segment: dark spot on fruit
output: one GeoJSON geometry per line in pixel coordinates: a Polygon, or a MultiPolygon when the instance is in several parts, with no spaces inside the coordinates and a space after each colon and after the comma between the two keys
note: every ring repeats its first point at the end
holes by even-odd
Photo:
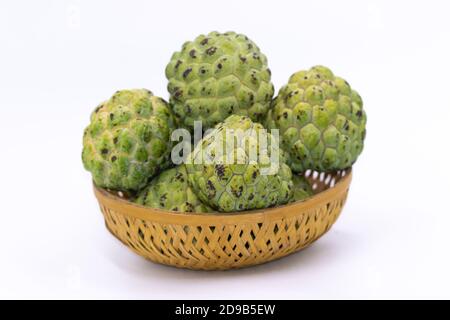
{"type": "Polygon", "coordinates": [[[206,45],[208,43],[209,39],[207,38],[203,39],[200,43],[202,45],[206,45]]]}
{"type": "Polygon", "coordinates": [[[225,170],[225,169],[224,165],[220,164],[216,165],[215,164],[215,169],[216,173],[219,178],[223,178],[225,170]]]}
{"type": "Polygon", "coordinates": [[[247,59],[245,57],[241,56],[239,57],[242,62],[245,63],[247,59]]]}
{"type": "Polygon", "coordinates": [[[241,197],[243,190],[243,186],[240,186],[236,189],[232,189],[231,191],[235,196],[236,197],[238,198],[241,197]]]}
{"type": "Polygon", "coordinates": [[[308,78],[308,76],[304,76],[304,80],[307,80],[308,78]]]}
{"type": "Polygon", "coordinates": [[[222,69],[222,64],[220,63],[217,65],[218,69],[222,69]]]}
{"type": "Polygon", "coordinates": [[[194,211],[194,207],[193,204],[192,204],[188,202],[185,203],[186,207],[186,211],[188,212],[192,212],[194,211]]]}
{"type": "Polygon", "coordinates": [[[111,113],[110,116],[110,120],[113,120],[114,118],[114,113],[111,113]]]}
{"type": "Polygon", "coordinates": [[[362,116],[362,110],[360,110],[356,112],[356,116],[359,118],[363,117],[362,116]]]}
{"type": "Polygon", "coordinates": [[[195,49],[192,49],[189,53],[190,57],[192,58],[196,58],[196,53],[195,49]]]}
{"type": "Polygon", "coordinates": [[[116,136],[113,140],[113,143],[116,144],[118,143],[118,139],[116,136]]]}
{"type": "Polygon", "coordinates": [[[99,109],[102,109],[104,105],[102,105],[98,106],[95,110],[95,113],[97,113],[101,110],[99,109]]]}
{"type": "Polygon", "coordinates": [[[192,111],[192,109],[190,105],[186,105],[186,107],[187,113],[191,113],[192,111]]]}
{"type": "MultiPolygon", "coordinates": [[[[253,45],[249,43],[248,45],[248,49],[251,50],[253,47],[253,45]]],[[[246,40],[248,40],[247,38],[246,40]]]]}
{"type": "Polygon", "coordinates": [[[254,199],[254,195],[255,194],[251,193],[248,198],[249,201],[253,199],[254,199]]]}
{"type": "Polygon", "coordinates": [[[117,158],[116,156],[112,156],[111,159],[112,162],[114,162],[118,159],[117,158]]]}
{"type": "Polygon", "coordinates": [[[205,74],[206,72],[206,70],[202,68],[200,71],[201,74],[205,74]]]}
{"type": "Polygon", "coordinates": [[[256,179],[257,175],[257,173],[255,170],[252,174],[252,178],[255,179],[256,179]]]}
{"type": "Polygon", "coordinates": [[[189,75],[189,73],[193,72],[192,71],[192,68],[189,68],[185,70],[182,75],[184,79],[185,78],[189,75]]]}
{"type": "Polygon", "coordinates": [[[182,61],[181,60],[177,60],[176,64],[175,65],[175,69],[179,69],[178,68],[182,63],[182,61]]]}
{"type": "Polygon", "coordinates": [[[253,55],[253,59],[258,60],[260,59],[259,55],[255,53],[253,55]]]}
{"type": "Polygon", "coordinates": [[[110,151],[109,150],[105,148],[101,149],[101,154],[105,155],[106,154],[110,151]]]}
{"type": "Polygon", "coordinates": [[[206,53],[207,54],[211,56],[212,55],[216,52],[217,48],[215,47],[211,47],[209,48],[205,51],[206,53]]]}
{"type": "Polygon", "coordinates": [[[252,102],[254,101],[254,97],[253,93],[249,93],[249,97],[251,103],[252,102]]]}
{"type": "Polygon", "coordinates": [[[182,95],[183,91],[181,90],[177,90],[176,92],[175,90],[174,97],[176,98],[180,98],[182,95]]]}
{"type": "Polygon", "coordinates": [[[343,129],[347,131],[349,128],[349,123],[347,119],[343,127],[343,129]]]}
{"type": "Polygon", "coordinates": [[[167,198],[167,194],[163,194],[160,198],[160,205],[161,207],[165,207],[165,202],[167,198]]]}
{"type": "Polygon", "coordinates": [[[171,210],[174,211],[178,211],[178,207],[175,207],[171,210]]]}
{"type": "Polygon", "coordinates": [[[316,78],[320,79],[321,78],[320,74],[316,74],[316,78]]]}
{"type": "Polygon", "coordinates": [[[288,114],[289,113],[285,112],[284,111],[283,116],[286,120],[288,116],[288,114]]]}
{"type": "Polygon", "coordinates": [[[213,198],[215,196],[216,190],[211,180],[208,180],[207,183],[207,187],[210,192],[210,194],[213,198]]]}

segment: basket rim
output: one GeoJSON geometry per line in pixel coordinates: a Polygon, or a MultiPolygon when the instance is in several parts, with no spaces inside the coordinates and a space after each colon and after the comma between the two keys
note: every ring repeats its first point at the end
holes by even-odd
{"type": "Polygon", "coordinates": [[[115,195],[103,188],[98,187],[93,183],[94,194],[100,204],[121,213],[123,215],[144,220],[159,221],[169,223],[184,223],[188,224],[195,223],[233,223],[246,221],[249,222],[259,222],[282,216],[298,216],[300,212],[306,212],[310,211],[319,205],[340,197],[340,195],[348,190],[352,177],[352,168],[348,168],[345,172],[345,175],[332,187],[318,193],[307,199],[275,207],[225,213],[224,212],[206,213],[192,212],[188,213],[171,211],[147,207],[140,205],[119,197],[115,195]]]}

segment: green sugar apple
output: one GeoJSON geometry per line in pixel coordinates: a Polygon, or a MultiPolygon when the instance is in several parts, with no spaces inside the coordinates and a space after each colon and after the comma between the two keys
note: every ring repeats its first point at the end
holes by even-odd
{"type": "Polygon", "coordinates": [[[233,32],[220,33],[212,32],[207,35],[200,35],[195,40],[184,43],[180,52],[175,52],[165,70],[167,79],[169,80],[168,87],[172,109],[180,125],[191,130],[196,120],[201,120],[204,131],[222,121],[232,114],[244,115],[250,117],[254,122],[263,120],[269,108],[274,92],[274,88],[271,82],[271,73],[267,65],[266,55],[262,54],[257,45],[244,35],[233,32]]]}
{"type": "Polygon", "coordinates": [[[350,167],[356,160],[362,151],[366,132],[366,115],[361,97],[345,80],[334,75],[331,70],[323,66],[316,66],[307,71],[299,71],[291,76],[287,85],[283,86],[274,100],[266,119],[266,127],[279,129],[282,148],[287,152],[289,165],[294,172],[303,172],[309,169],[320,171],[331,171],[350,167]]]}
{"type": "Polygon", "coordinates": [[[192,190],[188,184],[188,179],[186,169],[184,165],[181,165],[174,168],[164,171],[152,180],[148,186],[140,192],[136,201],[140,205],[172,211],[185,212],[212,212],[213,210],[202,203],[192,190]]]}
{"type": "Polygon", "coordinates": [[[311,185],[307,179],[305,177],[293,174],[293,193],[292,197],[291,202],[301,201],[306,199],[312,196],[313,194],[313,190],[311,185]]]}
{"type": "Polygon", "coordinates": [[[270,207],[286,203],[291,199],[293,186],[291,169],[286,165],[282,152],[279,148],[277,139],[269,133],[258,123],[245,116],[232,115],[223,122],[219,124],[197,144],[186,160],[186,166],[190,184],[197,195],[204,203],[221,212],[231,212],[270,207]]]}
{"type": "Polygon", "coordinates": [[[129,191],[136,191],[146,186],[149,178],[153,176],[160,170],[168,166],[171,149],[170,136],[175,121],[167,103],[162,99],[153,95],[150,91],[143,89],[118,91],[107,101],[99,105],[91,115],[90,123],[84,132],[83,143],[82,160],[85,168],[92,173],[93,179],[97,186],[116,190],[129,191]]]}

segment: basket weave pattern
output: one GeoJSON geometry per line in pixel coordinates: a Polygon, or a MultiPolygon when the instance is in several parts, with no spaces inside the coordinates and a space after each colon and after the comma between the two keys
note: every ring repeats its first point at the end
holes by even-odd
{"type": "Polygon", "coordinates": [[[327,175],[307,172],[306,176],[312,183],[316,194],[308,200],[275,208],[228,214],[187,214],[170,212],[137,206],[102,189],[95,188],[95,192],[108,229],[115,236],[139,255],[158,263],[191,269],[220,270],[250,266],[274,260],[295,252],[309,245],[329,230],[338,217],[345,203],[351,179],[351,169],[327,175]]]}

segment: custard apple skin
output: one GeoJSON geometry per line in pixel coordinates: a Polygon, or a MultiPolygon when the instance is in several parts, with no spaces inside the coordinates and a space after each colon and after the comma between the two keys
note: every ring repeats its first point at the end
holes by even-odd
{"type": "Polygon", "coordinates": [[[254,121],[262,121],[267,114],[274,92],[274,88],[271,82],[271,73],[268,67],[266,55],[262,54],[258,46],[245,35],[232,32],[221,33],[212,32],[206,35],[199,35],[195,40],[184,43],[181,50],[173,54],[165,70],[166,76],[169,81],[168,86],[171,106],[180,126],[192,130],[194,121],[202,120],[203,131],[210,128],[233,114],[249,116],[254,121]]]}
{"type": "Polygon", "coordinates": [[[188,184],[188,179],[186,169],[184,165],[181,165],[174,168],[166,170],[153,179],[147,187],[140,192],[137,198],[136,203],[144,206],[171,211],[184,212],[212,212],[213,210],[201,202],[192,190],[188,184]]]}
{"type": "Polygon", "coordinates": [[[295,73],[290,77],[288,84],[281,88],[278,95],[272,103],[272,107],[266,118],[266,127],[271,128],[279,128],[281,144],[288,156],[288,163],[294,172],[303,172],[309,169],[326,172],[350,167],[356,160],[362,151],[366,132],[366,115],[360,95],[343,79],[334,75],[331,70],[323,66],[315,66],[308,70],[295,73]]]}
{"type": "Polygon", "coordinates": [[[302,201],[312,196],[313,194],[313,190],[311,185],[307,179],[305,177],[294,174],[293,177],[293,191],[292,195],[291,202],[302,201]]]}
{"type": "Polygon", "coordinates": [[[118,91],[108,100],[99,105],[91,115],[90,123],[84,132],[82,158],[85,169],[91,172],[94,181],[97,186],[115,190],[130,191],[136,191],[144,187],[147,183],[149,178],[155,175],[159,170],[167,167],[170,163],[169,159],[171,150],[170,135],[174,127],[174,119],[167,102],[144,89],[135,89],[118,91]]]}
{"type": "MultiPolygon", "coordinates": [[[[266,158],[261,157],[258,161],[252,160],[249,151],[254,146],[258,145],[260,140],[250,135],[244,135],[242,139],[236,139],[231,152],[227,153],[222,140],[227,130],[252,130],[257,133],[265,129],[258,123],[252,122],[250,118],[244,116],[232,115],[223,122],[217,125],[214,130],[203,138],[187,158],[186,165],[190,184],[197,195],[204,203],[221,212],[231,212],[271,207],[286,203],[291,199],[293,186],[291,169],[287,166],[280,149],[278,160],[279,164],[277,171],[270,172],[262,171],[270,166],[268,159],[272,154],[271,148],[267,148],[266,158]],[[217,155],[217,145],[225,150],[221,155],[217,155]],[[231,160],[225,158],[231,154],[235,157],[231,160]]],[[[270,132],[265,138],[269,145],[275,142],[270,132]]]]}

